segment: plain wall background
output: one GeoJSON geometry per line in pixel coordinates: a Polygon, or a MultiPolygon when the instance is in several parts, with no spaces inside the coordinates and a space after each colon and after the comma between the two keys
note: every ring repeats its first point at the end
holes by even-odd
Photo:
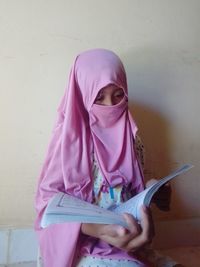
{"type": "Polygon", "coordinates": [[[139,126],[141,135],[145,144],[147,163],[145,172],[148,177],[161,177],[184,163],[193,163],[196,167],[185,175],[174,180],[172,184],[174,191],[172,202],[172,210],[168,213],[156,212],[156,217],[161,220],[200,218],[200,192],[199,174],[200,144],[199,140],[200,126],[200,90],[199,86],[200,82],[200,1],[196,0],[137,0],[88,0],[80,1],[59,0],[55,1],[51,0],[38,1],[28,0],[0,0],[0,152],[0,226],[27,226],[32,225],[35,215],[33,204],[34,195],[37,179],[42,165],[56,115],[56,109],[66,86],[70,67],[76,54],[86,49],[100,47],[110,49],[117,53],[121,58],[127,70],[130,98],[130,108],[139,126]]]}

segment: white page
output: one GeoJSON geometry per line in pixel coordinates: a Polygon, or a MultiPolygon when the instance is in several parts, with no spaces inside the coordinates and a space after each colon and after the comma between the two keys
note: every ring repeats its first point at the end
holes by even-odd
{"type": "Polygon", "coordinates": [[[156,192],[157,192],[160,187],[172,179],[181,174],[182,174],[187,171],[193,167],[193,165],[189,164],[185,164],[187,165],[184,165],[180,168],[169,175],[163,178],[146,189],[137,195],[130,199],[124,203],[115,208],[114,211],[118,213],[122,213],[126,212],[131,214],[138,220],[140,220],[141,219],[140,214],[140,208],[142,204],[146,205],[148,207],[150,204],[152,198],[155,193],[156,192]]]}
{"type": "Polygon", "coordinates": [[[194,167],[192,164],[185,164],[180,168],[175,171],[169,175],[159,180],[159,181],[148,188],[149,189],[146,195],[144,200],[144,204],[147,206],[149,206],[152,198],[153,196],[160,188],[162,186],[168,182],[172,179],[184,173],[194,167]]]}
{"type": "Polygon", "coordinates": [[[56,194],[50,202],[46,209],[43,217],[41,223],[41,227],[44,228],[53,223],[72,222],[96,223],[109,224],[118,224],[127,227],[127,224],[123,216],[97,206],[69,195],[60,192],[60,193],[56,194]]]}

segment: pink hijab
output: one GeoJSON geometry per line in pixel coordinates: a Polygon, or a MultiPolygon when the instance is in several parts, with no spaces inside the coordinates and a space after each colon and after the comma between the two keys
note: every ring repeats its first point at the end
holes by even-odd
{"type": "MultiPolygon", "coordinates": [[[[137,128],[128,110],[128,96],[125,70],[120,60],[113,52],[103,49],[95,49],[84,52],[77,56],[70,73],[68,87],[58,109],[58,117],[55,125],[45,161],[40,176],[36,198],[36,204],[37,218],[35,223],[35,227],[38,234],[41,252],[45,267],[68,267],[72,266],[76,251],[77,243],[79,239],[80,224],[76,223],[69,223],[56,225],[52,225],[45,229],[40,229],[40,221],[44,210],[49,200],[56,192],[61,191],[75,196],[82,199],[92,202],[93,183],[92,168],[93,151],[103,175],[105,186],[109,187],[113,187],[120,184],[131,184],[134,191],[141,191],[143,188],[143,178],[135,153],[133,143],[137,128]],[[124,90],[125,95],[122,101],[118,104],[114,106],[104,106],[93,104],[99,90],[110,84],[114,84],[124,90]]],[[[96,254],[105,255],[103,246],[100,250],[94,252],[96,254]]]]}

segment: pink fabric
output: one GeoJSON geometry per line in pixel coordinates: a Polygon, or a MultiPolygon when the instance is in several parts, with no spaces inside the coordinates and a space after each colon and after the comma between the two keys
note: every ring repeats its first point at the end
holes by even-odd
{"type": "Polygon", "coordinates": [[[102,173],[106,180],[108,185],[113,187],[122,184],[127,184],[131,182],[133,185],[133,187],[137,187],[141,183],[141,179],[137,179],[140,177],[140,173],[135,173],[140,170],[137,165],[138,163],[134,153],[133,136],[130,125],[129,115],[130,115],[127,111],[127,97],[125,96],[123,100],[119,104],[112,106],[105,106],[94,104],[89,112],[90,118],[90,127],[92,135],[92,139],[94,144],[95,152],[98,163],[102,173]]]}
{"type": "MultiPolygon", "coordinates": [[[[76,223],[69,223],[57,225],[52,225],[45,229],[41,229],[40,222],[43,212],[49,200],[56,192],[61,191],[91,202],[92,200],[93,181],[92,172],[92,152],[94,151],[103,175],[108,186],[114,186],[118,184],[126,184],[131,182],[133,188],[139,188],[139,191],[143,189],[143,178],[138,164],[133,146],[133,138],[136,134],[137,128],[128,110],[127,99],[127,89],[126,76],[123,65],[117,56],[113,52],[102,49],[94,49],[78,55],[74,63],[70,74],[68,87],[64,96],[58,109],[58,116],[46,157],[39,179],[35,202],[37,214],[35,228],[38,234],[41,252],[45,267],[72,267],[80,234],[80,224],[76,223]],[[124,99],[118,104],[114,106],[101,106],[93,104],[99,90],[110,84],[114,84],[124,89],[125,95],[124,99]]],[[[116,254],[121,258],[121,252],[113,248],[109,247],[109,254],[106,243],[90,252],[91,254],[108,255],[116,254]]]]}

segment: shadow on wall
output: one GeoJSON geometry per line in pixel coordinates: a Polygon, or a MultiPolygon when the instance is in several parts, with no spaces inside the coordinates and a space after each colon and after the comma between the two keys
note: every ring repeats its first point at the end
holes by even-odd
{"type": "MultiPolygon", "coordinates": [[[[145,148],[145,170],[144,168],[145,181],[154,178],[158,179],[163,177],[168,174],[178,166],[173,168],[170,157],[171,145],[170,138],[169,123],[158,113],[148,108],[135,103],[129,103],[129,109],[132,115],[136,122],[139,129],[138,133],[141,138],[145,148]]],[[[154,209],[154,213],[156,218],[163,219],[171,219],[173,216],[172,211],[168,212],[160,212],[156,209],[154,209]]]]}
{"type": "MultiPolygon", "coordinates": [[[[129,89],[129,108],[133,116],[137,123],[139,129],[139,133],[144,143],[146,152],[145,175],[146,179],[155,178],[160,178],[168,174],[180,166],[180,162],[175,162],[172,156],[174,148],[173,147],[173,138],[171,130],[172,129],[168,117],[173,116],[171,108],[172,106],[176,108],[175,104],[167,101],[171,101],[173,94],[176,98],[181,89],[176,84],[176,71],[178,66],[182,64],[180,51],[172,50],[168,49],[161,51],[155,49],[149,50],[130,51],[126,54],[121,55],[122,61],[124,62],[127,74],[129,89]]],[[[173,188],[172,206],[171,211],[166,213],[156,210],[155,214],[157,219],[178,219],[186,217],[190,214],[189,209],[185,207],[181,200],[180,194],[173,188]]]]}
{"type": "Polygon", "coordinates": [[[170,136],[169,132],[168,123],[160,114],[144,106],[140,106],[139,104],[133,103],[129,103],[129,109],[132,115],[136,122],[139,129],[139,134],[144,144],[145,150],[145,178],[148,180],[152,178],[157,178],[161,177],[165,175],[171,171],[170,150],[171,150],[170,143],[170,136]]]}

